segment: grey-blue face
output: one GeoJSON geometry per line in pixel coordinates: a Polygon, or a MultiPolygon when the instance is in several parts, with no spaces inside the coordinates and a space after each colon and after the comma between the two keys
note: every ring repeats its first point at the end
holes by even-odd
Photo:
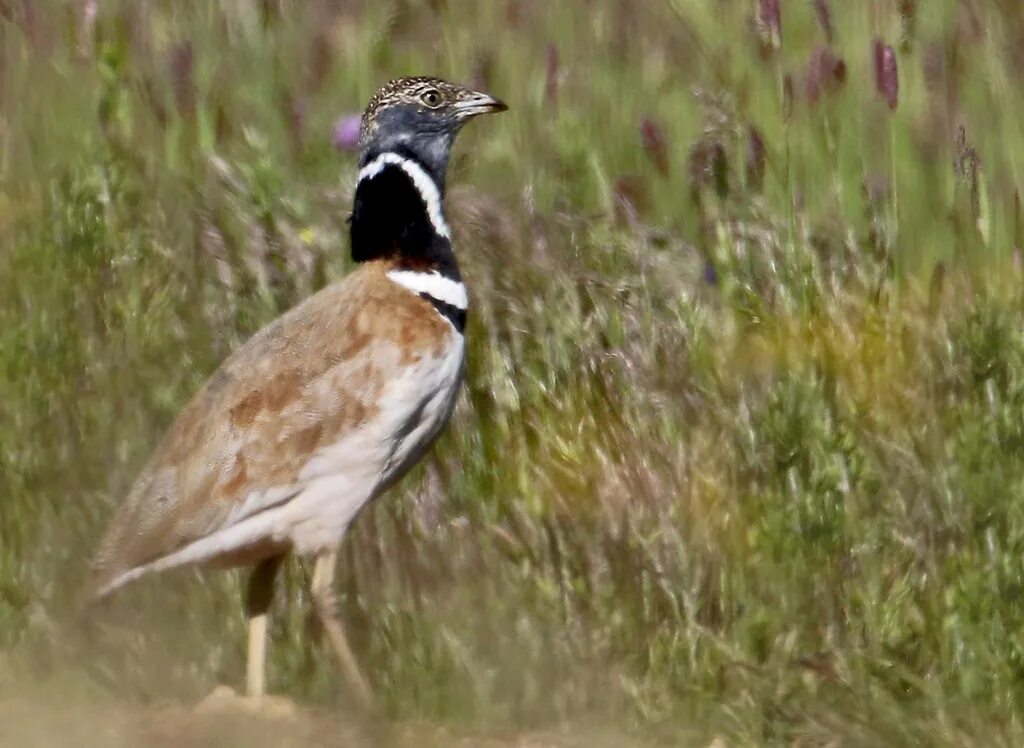
{"type": "Polygon", "coordinates": [[[362,119],[360,138],[361,164],[380,153],[388,151],[413,154],[429,171],[442,188],[452,143],[457,133],[468,120],[480,114],[503,111],[507,108],[504,103],[487,94],[470,90],[436,78],[417,77],[394,80],[382,87],[371,100],[362,119]]]}

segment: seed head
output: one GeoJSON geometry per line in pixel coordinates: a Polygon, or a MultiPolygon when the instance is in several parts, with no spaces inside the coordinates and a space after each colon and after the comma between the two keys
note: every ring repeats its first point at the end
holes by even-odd
{"type": "Polygon", "coordinates": [[[826,42],[831,45],[834,41],[834,29],[832,19],[831,9],[827,0],[813,0],[813,6],[817,20],[825,36],[826,42]]]}
{"type": "Polygon", "coordinates": [[[759,7],[759,26],[765,45],[773,51],[781,48],[782,38],[782,28],[780,0],[760,0],[759,7]]]}
{"type": "Polygon", "coordinates": [[[723,144],[716,137],[708,136],[699,140],[691,147],[689,155],[689,166],[692,192],[699,197],[699,193],[707,186],[712,187],[717,195],[723,199],[727,197],[729,192],[729,169],[728,158],[723,144]]]}
{"type": "Polygon", "coordinates": [[[175,45],[169,53],[168,60],[172,88],[174,93],[175,103],[178,113],[184,117],[189,118],[195,114],[194,51],[191,42],[185,41],[175,45]]]}
{"type": "Polygon", "coordinates": [[[762,134],[756,126],[750,126],[748,134],[746,161],[745,166],[747,186],[752,190],[758,192],[762,189],[766,162],[766,148],[762,134]]]}
{"type": "Polygon", "coordinates": [[[783,78],[783,117],[787,122],[791,117],[793,112],[794,96],[794,83],[792,73],[786,73],[783,78]]]}
{"type": "Polygon", "coordinates": [[[886,44],[878,37],[873,40],[875,86],[878,94],[887,104],[892,111],[898,107],[899,95],[899,88],[898,67],[895,53],[892,47],[886,44]]]}
{"type": "Polygon", "coordinates": [[[659,173],[664,177],[669,173],[669,164],[668,151],[664,134],[660,127],[649,118],[644,118],[641,122],[640,131],[643,148],[659,173]]]}
{"type": "Polygon", "coordinates": [[[845,61],[838,57],[826,46],[820,46],[812,52],[805,75],[805,92],[808,102],[812,105],[816,103],[823,91],[836,91],[845,83],[846,75],[846,66],[845,61]]]}
{"type": "Polygon", "coordinates": [[[546,67],[545,90],[545,99],[547,103],[553,104],[557,101],[560,78],[559,60],[558,51],[554,44],[548,44],[546,51],[546,67]]]}

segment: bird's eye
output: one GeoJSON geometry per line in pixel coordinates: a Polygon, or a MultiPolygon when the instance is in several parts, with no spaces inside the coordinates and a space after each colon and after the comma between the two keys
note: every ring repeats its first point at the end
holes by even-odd
{"type": "Polygon", "coordinates": [[[428,89],[421,94],[420,99],[424,105],[430,108],[436,108],[442,104],[442,97],[439,91],[435,89],[428,89]]]}

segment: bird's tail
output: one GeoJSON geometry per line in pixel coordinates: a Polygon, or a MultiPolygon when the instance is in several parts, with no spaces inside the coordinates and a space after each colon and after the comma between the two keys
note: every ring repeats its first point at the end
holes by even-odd
{"type": "Polygon", "coordinates": [[[113,584],[120,574],[118,570],[98,563],[94,563],[90,565],[88,577],[79,590],[74,607],[78,619],[87,616],[111,593],[120,585],[113,584]]]}

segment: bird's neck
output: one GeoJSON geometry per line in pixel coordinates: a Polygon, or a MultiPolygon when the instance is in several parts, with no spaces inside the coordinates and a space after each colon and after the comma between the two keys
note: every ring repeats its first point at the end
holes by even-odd
{"type": "Polygon", "coordinates": [[[459,281],[459,273],[451,243],[451,233],[444,212],[443,175],[437,175],[408,149],[378,151],[368,150],[362,154],[350,223],[352,260],[359,262],[388,258],[401,268],[438,272],[459,281]]]}
{"type": "Polygon", "coordinates": [[[436,175],[409,150],[365,151],[360,159],[360,170],[354,197],[350,226],[352,259],[357,263],[378,260],[389,261],[388,278],[426,299],[461,332],[465,322],[468,298],[451,245],[451,233],[444,214],[443,175],[436,175]]]}

